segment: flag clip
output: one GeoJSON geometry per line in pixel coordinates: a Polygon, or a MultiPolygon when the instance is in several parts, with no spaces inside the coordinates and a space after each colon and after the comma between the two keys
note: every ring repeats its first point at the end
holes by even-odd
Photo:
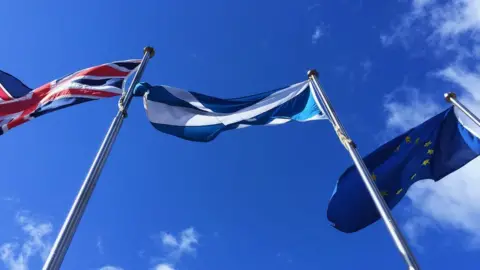
{"type": "Polygon", "coordinates": [[[353,146],[351,147],[356,148],[356,144],[349,138],[345,135],[339,126],[335,126],[335,131],[341,142],[348,151],[348,145],[353,146]]]}
{"type": "Polygon", "coordinates": [[[125,91],[123,91],[118,103],[119,111],[123,114],[124,118],[127,118],[128,115],[123,102],[124,102],[125,95],[125,91]]]}

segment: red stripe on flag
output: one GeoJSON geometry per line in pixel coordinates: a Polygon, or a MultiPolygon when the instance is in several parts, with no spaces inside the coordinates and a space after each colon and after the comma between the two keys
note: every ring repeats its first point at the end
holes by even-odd
{"type": "Polygon", "coordinates": [[[10,102],[4,103],[0,103],[0,116],[4,116],[12,114],[21,112],[29,108],[30,107],[36,107],[37,102],[32,98],[27,98],[29,99],[18,99],[10,102]]]}
{"type": "Polygon", "coordinates": [[[121,94],[116,93],[98,90],[84,89],[66,89],[61,91],[60,91],[51,96],[47,98],[42,100],[42,103],[46,103],[48,102],[64,96],[68,97],[69,96],[74,96],[78,95],[83,96],[90,96],[93,98],[107,98],[117,96],[121,94]]]}
{"type": "Polygon", "coordinates": [[[8,123],[7,122],[7,126],[8,130],[9,130],[19,125],[29,121],[31,119],[26,119],[26,116],[30,115],[32,113],[36,110],[37,106],[31,106],[26,110],[19,116],[8,123]]]}
{"type": "Polygon", "coordinates": [[[91,76],[110,77],[115,77],[126,76],[132,71],[122,71],[112,67],[108,65],[100,65],[102,66],[98,66],[89,68],[79,71],[75,74],[72,76],[75,77],[83,76],[87,75],[91,76]]]}
{"type": "Polygon", "coordinates": [[[27,111],[32,109],[36,109],[41,99],[47,95],[50,90],[50,84],[46,84],[38,88],[33,91],[30,97],[26,96],[9,101],[10,102],[0,103],[0,116],[4,116],[9,115],[14,113],[18,113],[23,111],[27,111]]]}

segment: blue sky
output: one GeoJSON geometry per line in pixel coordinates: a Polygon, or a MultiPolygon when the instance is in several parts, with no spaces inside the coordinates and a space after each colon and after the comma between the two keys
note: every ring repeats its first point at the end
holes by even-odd
{"type": "MultiPolygon", "coordinates": [[[[0,46],[0,69],[15,75],[33,88],[76,70],[112,61],[141,57],[143,46],[154,46],[157,53],[148,66],[143,79],[151,84],[164,84],[221,97],[236,97],[269,90],[304,80],[308,69],[317,68],[321,81],[347,130],[365,154],[398,133],[419,123],[446,107],[442,98],[445,91],[455,90],[466,104],[480,113],[480,70],[476,63],[480,58],[480,0],[328,1],[190,1],[116,0],[71,2],[52,0],[48,1],[4,1],[0,3],[2,31],[0,46]]],[[[209,144],[190,142],[162,134],[150,126],[141,101],[138,97],[133,104],[61,269],[154,269],[158,270],[317,269],[407,269],[381,221],[356,234],[343,234],[331,228],[326,218],[326,207],[337,178],[351,162],[328,122],[320,121],[228,131],[209,144]]],[[[117,109],[117,98],[87,103],[44,116],[12,130],[0,138],[2,173],[0,180],[0,269],[40,269],[114,115],[117,109]]],[[[422,269],[477,269],[480,262],[480,206],[479,161],[475,161],[435,185],[428,181],[416,184],[393,213],[412,246],[422,269]]]]}

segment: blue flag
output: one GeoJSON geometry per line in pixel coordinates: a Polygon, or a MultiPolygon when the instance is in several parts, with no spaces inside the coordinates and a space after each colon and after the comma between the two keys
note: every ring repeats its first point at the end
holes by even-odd
{"type": "MultiPolygon", "coordinates": [[[[436,181],[461,168],[480,154],[480,143],[479,138],[475,136],[462,125],[458,120],[453,107],[451,107],[414,128],[386,143],[364,158],[364,162],[371,173],[373,179],[389,207],[393,208],[404,196],[411,185],[418,181],[429,179],[436,181]]],[[[356,168],[352,166],[343,173],[338,181],[327,209],[327,217],[334,227],[340,231],[348,233],[355,232],[364,228],[378,220],[380,216],[356,168]]]]}
{"type": "Polygon", "coordinates": [[[222,132],[229,130],[253,126],[285,124],[290,121],[297,121],[302,122],[314,120],[328,119],[320,107],[316,105],[315,98],[311,91],[309,80],[280,89],[256,94],[249,96],[231,99],[222,99],[168,86],[152,86],[147,83],[139,83],[135,89],[135,96],[144,95],[144,105],[149,121],[157,130],[183,139],[200,142],[212,141],[222,132]]]}

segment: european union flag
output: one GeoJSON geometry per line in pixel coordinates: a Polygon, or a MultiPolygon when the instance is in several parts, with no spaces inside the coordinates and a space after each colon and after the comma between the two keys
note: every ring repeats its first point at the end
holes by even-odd
{"type": "MultiPolygon", "coordinates": [[[[410,186],[419,180],[432,179],[436,181],[461,168],[480,154],[480,143],[479,138],[475,136],[462,125],[458,120],[453,107],[451,107],[414,128],[386,143],[364,158],[364,162],[371,173],[372,177],[386,202],[391,209],[402,199],[410,186]]],[[[340,177],[328,206],[327,217],[336,229],[348,233],[355,232],[364,228],[378,220],[380,216],[356,168],[352,165],[340,177]]]]}

